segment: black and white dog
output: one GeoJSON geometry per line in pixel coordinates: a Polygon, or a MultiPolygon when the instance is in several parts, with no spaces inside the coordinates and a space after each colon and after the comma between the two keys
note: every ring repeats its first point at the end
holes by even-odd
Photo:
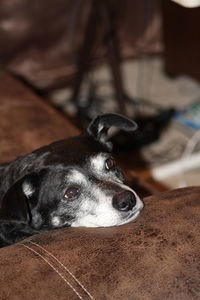
{"type": "Polygon", "coordinates": [[[134,220],[139,214],[143,207],[143,203],[132,189],[125,185],[123,175],[113,159],[111,152],[112,145],[108,140],[108,128],[115,126],[126,131],[132,131],[136,129],[137,125],[132,121],[120,115],[114,114],[104,114],[97,117],[91,122],[86,131],[80,135],[50,144],[39,149],[27,155],[21,157],[11,162],[0,166],[0,178],[1,182],[0,193],[0,246],[8,245],[21,240],[33,234],[67,226],[103,227],[120,225],[134,220]]]}

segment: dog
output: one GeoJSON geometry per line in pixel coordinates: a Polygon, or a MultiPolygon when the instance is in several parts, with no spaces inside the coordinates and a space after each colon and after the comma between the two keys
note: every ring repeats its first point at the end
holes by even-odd
{"type": "Polygon", "coordinates": [[[129,222],[137,218],[143,207],[143,203],[135,192],[130,187],[125,184],[123,175],[120,169],[117,165],[112,155],[112,145],[109,139],[108,130],[113,126],[125,131],[134,131],[137,127],[136,123],[118,114],[107,113],[96,117],[81,135],[58,141],[38,149],[31,153],[20,157],[15,160],[0,166],[0,178],[1,182],[0,193],[0,247],[15,243],[27,237],[41,232],[69,226],[74,227],[84,226],[85,227],[105,227],[121,225],[129,222]]]}

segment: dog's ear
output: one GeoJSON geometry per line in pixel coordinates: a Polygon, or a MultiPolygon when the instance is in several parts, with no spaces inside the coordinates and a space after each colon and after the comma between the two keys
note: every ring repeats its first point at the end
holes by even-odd
{"type": "Polygon", "coordinates": [[[30,198],[33,198],[34,195],[37,191],[41,177],[41,173],[32,173],[25,176],[13,184],[6,193],[3,198],[1,203],[0,214],[0,218],[6,220],[20,221],[25,223],[29,223],[31,219],[31,215],[30,198]]]}
{"type": "Polygon", "coordinates": [[[107,140],[109,139],[108,132],[109,128],[113,127],[113,126],[118,128],[127,132],[129,132],[133,131],[137,129],[137,124],[133,121],[121,115],[112,113],[107,113],[98,116],[92,120],[87,129],[88,134],[94,138],[96,140],[104,144],[109,148],[112,148],[112,144],[107,140]]]}

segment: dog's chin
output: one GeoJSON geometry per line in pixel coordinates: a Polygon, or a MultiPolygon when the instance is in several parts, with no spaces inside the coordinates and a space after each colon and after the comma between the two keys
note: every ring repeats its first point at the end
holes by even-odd
{"type": "Polygon", "coordinates": [[[142,208],[140,208],[138,209],[133,211],[128,214],[128,216],[124,217],[117,218],[116,220],[109,220],[108,222],[104,221],[103,223],[101,222],[97,222],[98,218],[91,218],[87,217],[82,219],[83,220],[76,221],[71,224],[71,227],[109,227],[120,226],[128,223],[136,219],[139,215],[142,208]]]}

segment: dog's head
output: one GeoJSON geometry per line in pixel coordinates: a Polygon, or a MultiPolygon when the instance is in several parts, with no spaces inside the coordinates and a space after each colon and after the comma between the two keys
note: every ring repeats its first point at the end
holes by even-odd
{"type": "Polygon", "coordinates": [[[0,212],[0,217],[9,220],[13,219],[20,222],[28,222],[34,228],[40,230],[47,230],[67,226],[71,226],[102,227],[120,225],[128,222],[134,219],[138,216],[143,205],[136,193],[124,183],[124,178],[111,153],[111,144],[108,140],[108,131],[110,127],[115,126],[126,131],[132,131],[136,129],[136,124],[132,121],[120,115],[114,114],[104,114],[94,119],[90,124],[84,134],[48,145],[37,150],[27,157],[20,160],[20,168],[26,171],[26,175],[12,185],[6,193],[3,199],[0,212]]]}

